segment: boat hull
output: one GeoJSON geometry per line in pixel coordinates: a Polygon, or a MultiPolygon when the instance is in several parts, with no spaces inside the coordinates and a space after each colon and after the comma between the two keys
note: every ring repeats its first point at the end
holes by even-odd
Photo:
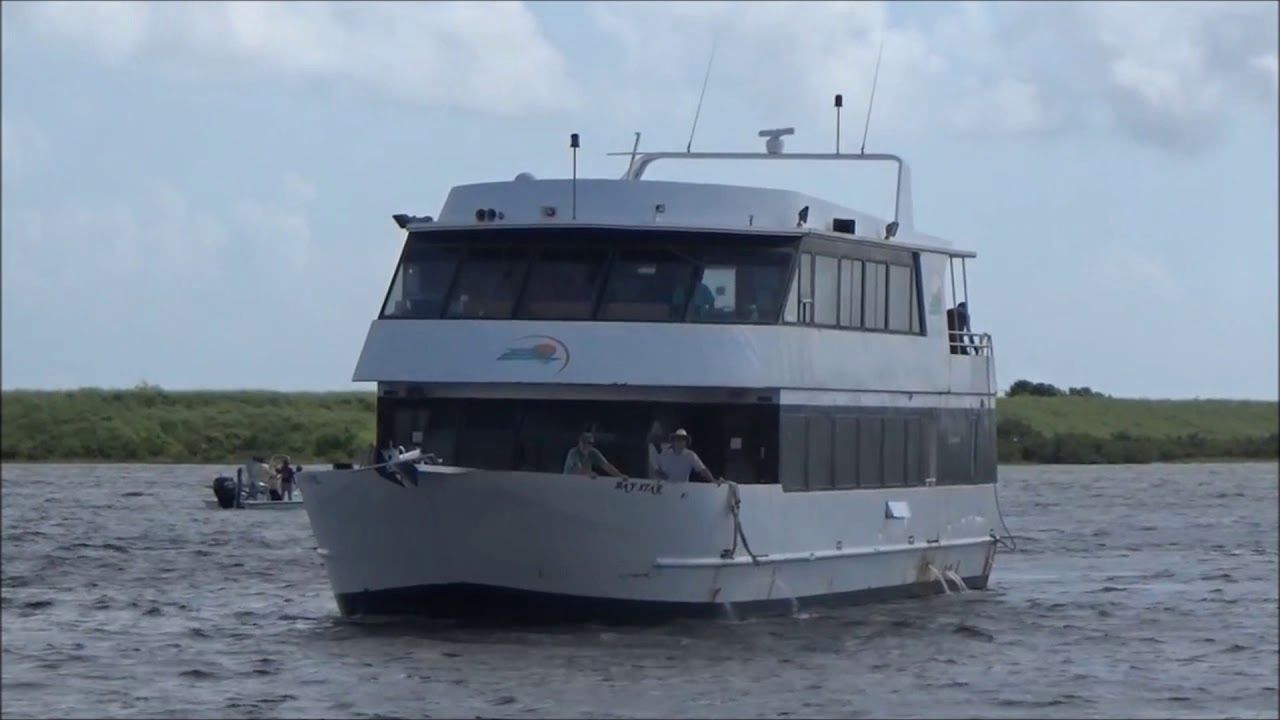
{"type": "Polygon", "coordinates": [[[396,483],[370,468],[302,473],[300,479],[306,509],[342,615],[410,615],[457,619],[648,621],[667,618],[790,612],[818,606],[864,603],[986,587],[994,558],[994,485],[883,488],[785,494],[777,485],[738,486],[739,523],[730,509],[732,486],[419,467],[417,482],[396,483]]]}

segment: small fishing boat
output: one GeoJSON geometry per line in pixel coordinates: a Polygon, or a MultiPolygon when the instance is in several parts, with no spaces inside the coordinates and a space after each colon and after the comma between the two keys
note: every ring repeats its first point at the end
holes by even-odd
{"type": "MultiPolygon", "coordinates": [[[[278,468],[288,463],[288,455],[273,455],[270,466],[260,457],[251,458],[244,466],[237,468],[235,477],[220,475],[213,480],[212,487],[215,499],[205,501],[206,507],[213,509],[259,509],[280,510],[304,507],[299,490],[295,488],[294,493],[298,496],[293,498],[271,499],[271,484],[267,481],[275,476],[270,468],[278,468]]],[[[295,474],[302,471],[301,465],[294,468],[295,474]]]]}

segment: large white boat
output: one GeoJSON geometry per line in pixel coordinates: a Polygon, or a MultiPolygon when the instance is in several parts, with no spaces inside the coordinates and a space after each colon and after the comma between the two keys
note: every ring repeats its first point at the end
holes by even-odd
{"type": "Polygon", "coordinates": [[[997,505],[994,360],[988,335],[968,332],[966,260],[975,256],[913,229],[909,166],[895,155],[784,153],[783,131],[766,131],[766,153],[634,153],[622,179],[536,179],[524,172],[508,181],[454,187],[437,218],[394,215],[408,238],[379,316],[371,325],[353,380],[377,382],[377,445],[421,450],[399,462],[301,473],[305,506],[342,615],[414,614],[448,618],[625,620],[804,608],[986,588],[1002,526],[997,505]],[[652,162],[673,161],[890,162],[898,168],[894,215],[890,221],[793,191],[643,179],[652,162]],[[695,450],[721,483],[652,479],[653,440],[686,429],[695,450]],[[584,430],[626,479],[564,474],[567,454],[584,430]]]}

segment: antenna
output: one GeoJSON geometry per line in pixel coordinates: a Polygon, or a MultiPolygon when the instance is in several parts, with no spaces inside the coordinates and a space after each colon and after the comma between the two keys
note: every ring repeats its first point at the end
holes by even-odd
{"type": "Polygon", "coordinates": [[[836,118],[836,155],[840,154],[840,148],[841,114],[841,110],[843,103],[843,99],[841,94],[835,94],[834,103],[836,118]]]}
{"type": "Polygon", "coordinates": [[[572,150],[572,167],[571,202],[571,219],[576,220],[576,166],[577,152],[580,145],[578,133],[572,133],[570,137],[570,147],[572,150]]]}
{"type": "Polygon", "coordinates": [[[865,122],[860,154],[865,154],[866,142],[876,89],[884,44],[884,40],[882,36],[874,72],[873,79],[865,122]]]}
{"type": "Polygon", "coordinates": [[[712,47],[705,73],[704,78],[691,129],[689,140],[686,149],[686,153],[691,152],[692,143],[709,81],[718,43],[718,32],[713,38],[712,47]]]}
{"type": "Polygon", "coordinates": [[[637,152],[641,137],[641,133],[637,131],[635,133],[635,139],[632,150],[630,155],[630,159],[627,173],[627,177],[629,177],[634,166],[637,152]]]}

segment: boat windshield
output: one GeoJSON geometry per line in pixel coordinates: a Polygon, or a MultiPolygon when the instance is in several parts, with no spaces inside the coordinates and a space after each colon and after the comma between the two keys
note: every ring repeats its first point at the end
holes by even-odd
{"type": "Polygon", "coordinates": [[[583,320],[773,324],[779,321],[795,254],[794,238],[647,230],[538,228],[532,229],[440,231],[410,234],[383,308],[382,318],[433,318],[583,320]]]}

